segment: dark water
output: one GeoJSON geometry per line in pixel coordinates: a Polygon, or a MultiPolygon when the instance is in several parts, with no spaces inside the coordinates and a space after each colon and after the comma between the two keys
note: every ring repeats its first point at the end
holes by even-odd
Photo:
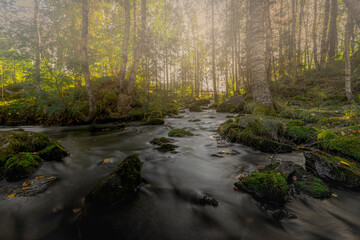
{"type": "MultiPolygon", "coordinates": [[[[287,210],[295,214],[299,218],[277,222],[259,207],[250,195],[233,191],[233,185],[241,169],[249,171],[270,163],[269,155],[256,152],[246,147],[237,144],[219,149],[215,130],[225,119],[225,115],[209,111],[201,113],[185,113],[183,119],[167,119],[165,127],[129,127],[124,130],[116,130],[90,131],[90,127],[59,127],[51,128],[27,127],[26,130],[48,133],[52,139],[60,140],[72,155],[62,163],[46,163],[35,175],[56,176],[61,180],[46,192],[34,198],[17,198],[7,199],[4,195],[0,201],[0,239],[152,239],[156,240],[211,239],[360,239],[360,194],[344,190],[334,190],[338,197],[322,201],[304,197],[298,197],[287,204],[287,210]],[[83,207],[84,196],[96,185],[98,181],[111,172],[129,154],[138,154],[144,163],[143,177],[148,183],[142,187],[137,197],[131,203],[116,207],[111,210],[93,214],[80,222],[81,214],[77,210],[83,207]],[[192,131],[197,136],[178,140],[175,144],[179,145],[178,154],[163,154],[155,150],[149,142],[155,137],[166,136],[170,128],[185,128],[192,131]],[[192,200],[204,192],[215,197],[221,204],[217,207],[196,205],[192,200]],[[222,151],[228,152],[234,150],[239,153],[234,155],[229,154],[222,158],[211,156],[222,151]],[[201,118],[200,123],[187,121],[201,118]],[[99,165],[105,158],[110,163],[99,165]]],[[[284,155],[277,155],[273,157],[303,163],[304,159],[301,152],[284,155]]],[[[0,186],[4,186],[7,182],[1,181],[0,186]]]]}

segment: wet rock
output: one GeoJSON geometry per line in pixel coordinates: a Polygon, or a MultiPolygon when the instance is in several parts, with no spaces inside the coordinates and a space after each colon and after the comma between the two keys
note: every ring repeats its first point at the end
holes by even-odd
{"type": "Polygon", "coordinates": [[[67,151],[57,142],[51,140],[44,134],[24,131],[23,129],[16,129],[18,130],[4,132],[0,132],[0,172],[4,173],[5,178],[10,181],[16,181],[28,177],[36,171],[44,161],[59,160],[68,155],[67,151]]]}
{"type": "Polygon", "coordinates": [[[31,153],[21,153],[13,156],[7,160],[5,165],[4,168],[4,174],[5,178],[9,181],[15,181],[23,179],[29,176],[35,172],[40,166],[43,162],[43,161],[39,156],[30,154],[31,153]]]}
{"type": "Polygon", "coordinates": [[[145,121],[144,125],[164,125],[165,123],[164,119],[160,118],[153,118],[149,119],[146,123],[145,121]]]}
{"type": "Polygon", "coordinates": [[[190,132],[182,129],[175,129],[171,130],[168,134],[169,137],[178,137],[180,138],[193,136],[193,133],[190,132]]]}
{"type": "Polygon", "coordinates": [[[286,136],[293,142],[297,144],[311,143],[316,141],[317,133],[317,131],[313,128],[304,126],[304,122],[300,120],[291,120],[286,123],[286,136]]]}
{"type": "Polygon", "coordinates": [[[209,206],[218,207],[219,203],[215,198],[208,194],[204,193],[202,193],[202,194],[193,200],[196,204],[204,206],[209,205],[209,206]]]}
{"type": "Polygon", "coordinates": [[[276,220],[278,221],[283,220],[297,219],[297,216],[294,214],[284,209],[266,209],[267,213],[271,216],[276,220]]]}
{"type": "Polygon", "coordinates": [[[155,148],[161,152],[165,153],[168,152],[176,153],[175,151],[179,146],[172,144],[168,143],[164,143],[159,146],[161,147],[155,148]]]}
{"type": "Polygon", "coordinates": [[[141,183],[141,170],[143,164],[136,155],[127,157],[108,177],[107,177],[100,182],[86,197],[86,203],[93,204],[112,204],[126,200],[133,196],[139,187],[141,183]]]}
{"type": "Polygon", "coordinates": [[[201,122],[201,120],[199,119],[196,119],[192,120],[187,121],[189,122],[201,122]]]}
{"type": "Polygon", "coordinates": [[[244,111],[245,101],[243,97],[241,96],[235,96],[222,103],[218,106],[216,111],[226,113],[226,112],[231,113],[240,113],[244,111]]]}
{"type": "Polygon", "coordinates": [[[58,180],[56,177],[52,176],[38,176],[33,179],[24,182],[18,187],[9,192],[9,195],[12,195],[16,197],[33,197],[45,192],[57,182],[58,180]]]}
{"type": "Polygon", "coordinates": [[[312,152],[305,152],[306,164],[306,168],[310,171],[312,171],[318,176],[325,181],[331,184],[353,189],[360,190],[360,168],[357,164],[344,159],[324,152],[318,151],[314,151],[312,152]]]}
{"type": "Polygon", "coordinates": [[[40,151],[38,154],[39,157],[46,161],[60,161],[65,157],[69,155],[69,154],[64,147],[62,147],[59,143],[55,141],[51,141],[50,145],[46,148],[40,151]]]}
{"type": "Polygon", "coordinates": [[[285,176],[281,173],[277,171],[269,171],[265,172],[252,173],[251,175],[247,176],[239,181],[235,185],[238,189],[248,193],[252,195],[257,201],[268,204],[275,207],[282,207],[287,202],[288,198],[288,192],[289,188],[287,184],[285,176]]]}
{"type": "Polygon", "coordinates": [[[202,112],[203,110],[201,106],[202,105],[192,105],[189,107],[189,111],[192,112],[202,112]]]}
{"type": "Polygon", "coordinates": [[[169,138],[163,137],[159,138],[155,138],[149,143],[160,146],[163,144],[169,143],[173,143],[176,141],[174,140],[169,138]]]}

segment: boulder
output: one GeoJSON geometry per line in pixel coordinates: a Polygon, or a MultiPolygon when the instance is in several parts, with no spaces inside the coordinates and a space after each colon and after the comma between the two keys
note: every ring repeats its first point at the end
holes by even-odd
{"type": "Polygon", "coordinates": [[[126,200],[133,196],[139,187],[141,183],[141,171],[143,164],[138,157],[137,155],[127,157],[109,176],[108,176],[99,183],[86,197],[86,202],[92,204],[112,204],[126,200]]]}
{"type": "Polygon", "coordinates": [[[193,133],[190,132],[182,129],[175,129],[171,130],[168,134],[169,137],[178,137],[180,138],[193,136],[193,133]]]}
{"type": "Polygon", "coordinates": [[[21,153],[13,156],[8,159],[4,167],[4,174],[5,178],[9,181],[15,181],[23,179],[30,176],[31,175],[38,169],[43,162],[43,161],[39,156],[30,154],[31,153],[21,153]]]}
{"type": "Polygon", "coordinates": [[[218,112],[227,113],[240,113],[244,111],[245,101],[243,97],[241,96],[235,96],[222,103],[218,106],[216,111],[218,112]]]}
{"type": "Polygon", "coordinates": [[[189,106],[189,111],[192,112],[202,112],[203,110],[201,106],[202,105],[193,105],[189,106]]]}
{"type": "Polygon", "coordinates": [[[307,169],[314,172],[318,177],[331,184],[353,189],[360,190],[360,168],[357,164],[336,156],[320,151],[314,151],[312,152],[305,152],[306,164],[307,169]]]}

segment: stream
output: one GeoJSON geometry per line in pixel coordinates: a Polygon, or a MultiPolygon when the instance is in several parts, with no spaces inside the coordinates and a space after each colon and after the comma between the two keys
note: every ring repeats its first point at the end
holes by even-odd
{"type": "MultiPolygon", "coordinates": [[[[45,192],[35,197],[16,197],[9,199],[2,194],[0,206],[0,239],[9,240],[16,239],[115,239],[188,240],[205,239],[209,240],[240,239],[360,239],[360,194],[342,189],[332,189],[336,196],[326,200],[319,200],[304,196],[296,196],[286,206],[286,210],[296,215],[296,219],[277,221],[265,212],[251,196],[234,190],[233,185],[241,171],[254,171],[261,165],[266,165],[276,158],[293,161],[303,165],[305,161],[302,152],[272,155],[260,153],[242,145],[228,143],[219,139],[216,132],[217,127],[226,120],[226,114],[215,113],[212,109],[199,113],[183,113],[181,118],[167,118],[165,126],[130,126],[123,130],[107,129],[107,125],[95,131],[92,126],[62,127],[22,127],[26,130],[46,133],[53,139],[58,140],[72,154],[62,162],[46,162],[34,176],[56,176],[59,180],[56,184],[45,192]],[[114,208],[110,211],[98,212],[90,215],[86,220],[82,220],[81,209],[84,205],[84,197],[127,156],[137,154],[144,163],[142,177],[146,181],[133,201],[114,208]],[[176,139],[177,154],[158,152],[149,142],[156,137],[165,137],[172,128],[182,128],[195,133],[194,137],[176,139]],[[213,196],[219,203],[218,207],[198,205],[192,200],[204,193],[213,196]],[[188,121],[197,119],[202,120],[197,122],[188,121]]],[[[12,186],[3,179],[0,183],[0,191],[12,186]]]]}

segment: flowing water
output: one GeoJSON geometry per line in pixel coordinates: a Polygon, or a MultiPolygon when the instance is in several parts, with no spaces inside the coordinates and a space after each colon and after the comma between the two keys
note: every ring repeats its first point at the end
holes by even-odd
{"type": "MultiPolygon", "coordinates": [[[[26,130],[46,133],[52,138],[60,141],[72,154],[62,162],[47,162],[35,175],[55,176],[60,180],[46,192],[35,197],[27,198],[16,197],[7,199],[5,194],[0,201],[0,239],[152,239],[156,240],[227,239],[360,239],[360,194],[344,190],[333,189],[337,196],[327,200],[317,200],[303,196],[294,198],[285,208],[299,218],[277,221],[270,217],[250,195],[234,191],[233,185],[241,171],[253,171],[260,165],[270,164],[271,159],[278,158],[304,164],[302,152],[276,156],[260,153],[238,144],[228,145],[217,138],[215,129],[226,120],[226,115],[209,110],[201,113],[183,113],[181,119],[169,118],[164,126],[131,126],[123,130],[108,129],[104,126],[96,131],[91,126],[75,127],[25,127],[26,130]],[[127,156],[137,154],[144,163],[142,175],[146,182],[134,200],[129,203],[114,207],[109,211],[97,212],[83,219],[80,210],[83,206],[84,197],[100,180],[108,174],[127,156]],[[177,154],[157,152],[149,142],[155,137],[166,136],[171,128],[182,128],[192,131],[196,136],[177,140],[177,154]],[[218,207],[198,205],[193,201],[204,193],[211,195],[220,202],[218,207]],[[199,118],[200,122],[188,122],[199,118]],[[107,163],[101,164],[106,159],[107,163]]],[[[9,184],[1,180],[0,188],[5,189],[9,184]]]]}

